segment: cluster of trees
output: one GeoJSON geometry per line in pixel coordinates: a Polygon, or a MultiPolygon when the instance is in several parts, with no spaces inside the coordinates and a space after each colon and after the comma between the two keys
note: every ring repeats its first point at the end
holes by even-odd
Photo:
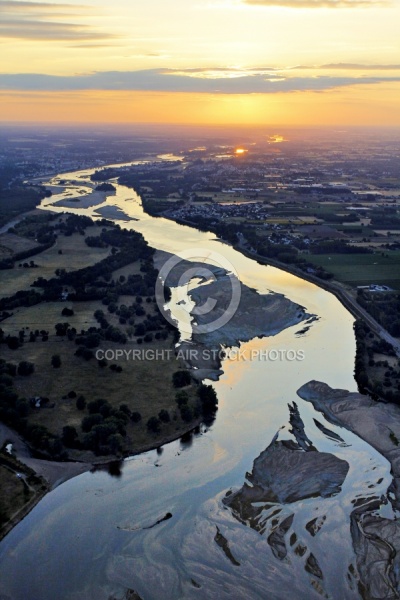
{"type": "Polygon", "coordinates": [[[42,187],[38,186],[33,187],[24,185],[20,182],[13,184],[9,187],[5,183],[7,176],[3,179],[0,172],[0,227],[12,219],[24,212],[34,209],[41,201],[44,198],[52,194],[42,187]]]}
{"type": "Polygon", "coordinates": [[[188,182],[186,176],[177,168],[172,167],[170,162],[167,169],[163,166],[151,168],[151,175],[147,168],[143,168],[137,167],[129,172],[121,175],[117,181],[121,184],[133,188],[139,194],[146,194],[148,186],[153,190],[151,195],[157,198],[166,198],[171,194],[176,193],[178,187],[183,193],[191,191],[192,186],[195,182],[195,180],[188,182]]]}
{"type": "MultiPolygon", "coordinates": [[[[103,299],[103,304],[107,305],[108,312],[119,317],[119,323],[122,325],[128,325],[127,332],[130,337],[134,335],[147,342],[152,341],[154,332],[155,339],[166,339],[168,336],[168,331],[175,328],[166,321],[160,312],[154,298],[148,296],[144,305],[142,296],[136,296],[135,302],[129,306],[123,305],[117,306],[117,299],[114,295],[110,295],[103,299]],[[146,314],[145,308],[146,304],[151,306],[155,314],[146,314]],[[135,317],[146,317],[139,323],[135,323],[135,317]]],[[[105,337],[110,330],[110,325],[103,311],[97,310],[94,315],[104,333],[105,337]]],[[[106,339],[114,339],[112,338],[106,337],[106,339]]]]}
{"type": "Polygon", "coordinates": [[[371,219],[371,226],[375,228],[394,230],[395,229],[400,229],[400,220],[398,212],[396,207],[387,207],[379,206],[381,207],[376,207],[369,212],[368,215],[371,219]]]}
{"type": "Polygon", "coordinates": [[[191,384],[191,377],[189,371],[183,369],[178,371],[177,371],[173,374],[172,378],[174,387],[179,388],[185,387],[191,384]]]}
{"type": "MultiPolygon", "coordinates": [[[[90,267],[68,272],[60,270],[57,278],[48,280],[40,276],[32,285],[44,289],[41,299],[48,301],[58,300],[64,288],[69,285],[75,289],[75,293],[71,293],[69,299],[78,301],[102,299],[105,304],[110,303],[121,294],[132,295],[138,294],[148,296],[154,293],[157,272],[150,263],[154,250],[148,246],[141,235],[131,231],[121,230],[117,225],[110,230],[104,230],[98,238],[101,244],[107,246],[112,245],[113,250],[110,256],[90,267]],[[112,280],[112,272],[137,260],[142,260],[141,269],[144,273],[130,276],[127,280],[123,279],[116,282],[112,280]]],[[[3,303],[5,308],[9,305],[14,308],[16,300],[13,296],[3,303]]],[[[22,305],[28,301],[26,294],[17,301],[22,305]]]]}
{"type": "Polygon", "coordinates": [[[323,213],[323,218],[325,222],[338,224],[345,223],[354,223],[359,221],[359,215],[357,215],[357,211],[353,211],[349,213],[341,215],[338,215],[334,213],[323,213]]]}
{"type": "Polygon", "coordinates": [[[3,343],[7,344],[8,348],[14,350],[18,349],[24,342],[28,341],[29,343],[35,342],[38,337],[40,337],[42,341],[47,341],[49,332],[45,330],[33,330],[29,332],[29,336],[28,340],[26,338],[26,333],[24,330],[20,330],[18,336],[9,334],[5,335],[4,331],[0,327],[0,344],[3,343]]]}
{"type": "Polygon", "coordinates": [[[200,405],[203,416],[206,418],[214,417],[218,404],[218,399],[216,393],[214,389],[211,385],[200,384],[200,385],[197,391],[198,397],[200,401],[200,405]]]}
{"type": "Polygon", "coordinates": [[[110,403],[104,399],[99,399],[86,403],[84,396],[79,396],[76,401],[77,408],[82,411],[86,409],[87,413],[83,418],[81,422],[81,432],[84,434],[81,442],[78,432],[74,426],[64,426],[62,439],[65,446],[69,448],[75,448],[91,450],[98,455],[119,454],[123,453],[125,447],[126,429],[129,422],[138,423],[141,419],[140,413],[136,412],[132,412],[126,404],[121,404],[118,409],[112,407],[110,403]]]}
{"type": "MultiPolygon", "coordinates": [[[[76,398],[76,408],[87,413],[82,419],[80,432],[73,426],[65,425],[61,437],[54,435],[41,425],[29,424],[27,418],[32,409],[28,401],[19,397],[13,388],[13,379],[17,374],[28,375],[35,369],[31,362],[23,361],[16,365],[0,359],[0,419],[21,432],[30,444],[44,456],[59,459],[67,459],[67,448],[71,448],[93,450],[97,455],[122,454],[125,448],[126,429],[129,422],[139,423],[142,417],[139,412],[130,410],[126,404],[121,404],[118,409],[112,407],[108,400],[98,399],[87,403],[84,397],[73,392],[68,393],[68,398],[76,398]]],[[[188,423],[202,415],[204,419],[212,420],[217,409],[217,397],[213,387],[202,384],[197,389],[197,402],[191,407],[187,392],[183,390],[177,392],[176,401],[182,420],[188,423]]],[[[160,433],[162,424],[170,423],[171,415],[163,408],[158,414],[147,421],[147,429],[153,433],[160,433]]],[[[178,388],[190,384],[190,374],[183,370],[175,373],[174,382],[178,388]]],[[[62,365],[59,355],[53,355],[51,361],[53,368],[58,368],[62,365]]]]}
{"type": "Polygon", "coordinates": [[[356,340],[356,354],[354,374],[360,393],[370,393],[374,399],[380,400],[381,399],[395,403],[400,403],[400,362],[398,362],[398,370],[391,366],[387,360],[375,361],[374,354],[382,354],[388,357],[392,357],[396,356],[394,349],[389,343],[382,339],[377,339],[368,326],[364,321],[357,320],[354,325],[356,340]]]}
{"type": "Polygon", "coordinates": [[[352,246],[341,240],[327,240],[312,244],[311,248],[311,252],[314,254],[371,254],[372,250],[366,247],[358,247],[352,246]]]}
{"type": "MultiPolygon", "coordinates": [[[[22,261],[28,258],[36,255],[41,253],[49,248],[53,245],[55,240],[52,239],[46,243],[42,243],[38,246],[22,252],[16,253],[9,257],[4,258],[0,260],[0,270],[2,270],[14,268],[16,262],[22,261]]],[[[30,263],[25,262],[25,263],[18,265],[21,267],[28,268],[32,268],[37,267],[31,259],[30,263]]]]}
{"type": "Polygon", "coordinates": [[[95,190],[98,191],[116,191],[116,190],[115,186],[110,183],[104,182],[96,186],[95,190]]]}
{"type": "Polygon", "coordinates": [[[119,169],[117,168],[105,168],[97,170],[90,176],[90,178],[93,182],[99,181],[106,181],[109,179],[117,177],[119,173],[119,169]]]}
{"type": "Polygon", "coordinates": [[[299,263],[301,262],[298,257],[298,251],[295,247],[282,244],[278,243],[274,244],[269,241],[268,239],[263,242],[258,244],[258,248],[255,250],[262,256],[275,259],[288,264],[299,263]]]}
{"type": "Polygon", "coordinates": [[[395,292],[382,294],[378,293],[370,292],[366,290],[359,289],[357,293],[357,302],[365,309],[392,335],[396,337],[400,336],[400,292],[395,292]]]}
{"type": "MultiPolygon", "coordinates": [[[[202,383],[197,389],[197,402],[191,403],[187,391],[181,390],[176,393],[175,399],[181,418],[185,423],[189,423],[201,416],[206,422],[211,423],[215,417],[217,409],[218,401],[217,396],[213,387],[202,383]]],[[[161,410],[157,416],[152,416],[147,422],[147,429],[152,433],[159,434],[163,423],[169,423],[171,418],[167,410],[161,410]]],[[[185,371],[181,371],[178,373],[185,373],[185,371]]],[[[181,387],[179,384],[177,387],[181,387]]],[[[190,375],[189,380],[190,383],[190,375]]]]}
{"type": "Polygon", "coordinates": [[[42,294],[35,290],[21,290],[12,296],[1,298],[0,301],[0,310],[4,311],[11,310],[23,306],[29,307],[37,304],[41,302],[43,298],[42,294]]]}
{"type": "MultiPolygon", "coordinates": [[[[40,278],[33,284],[44,289],[43,295],[35,290],[21,291],[11,297],[0,299],[0,310],[6,311],[21,306],[31,306],[45,300],[58,300],[66,285],[74,286],[78,292],[70,295],[71,300],[78,299],[100,298],[110,313],[118,315],[121,326],[128,324],[128,335],[139,337],[139,342],[152,342],[153,336],[157,339],[166,339],[172,326],[162,318],[154,301],[153,294],[158,273],[153,266],[151,258],[153,251],[138,233],[122,230],[116,226],[108,230],[103,229],[101,234],[104,243],[109,244],[114,248],[119,247],[119,251],[97,265],[69,273],[60,271],[57,279],[47,280],[40,278]],[[111,281],[111,271],[138,258],[141,260],[141,273],[130,276],[127,280],[122,276],[118,282],[111,281]],[[120,294],[136,295],[135,302],[130,306],[122,305],[118,306],[117,302],[120,294]],[[153,315],[148,314],[141,323],[135,325],[135,317],[146,316],[145,305],[151,303],[153,315]],[[147,296],[144,304],[142,295],[147,296]]],[[[102,311],[96,311],[95,316],[101,328],[92,328],[80,334],[66,322],[57,323],[55,327],[57,336],[66,336],[71,340],[75,339],[79,347],[76,353],[89,361],[93,356],[92,349],[98,347],[102,339],[120,343],[126,343],[127,335],[118,328],[110,324],[102,311]]],[[[89,218],[72,215],[65,224],[68,231],[79,230],[92,223],[89,218]]],[[[7,342],[10,347],[18,347],[26,340],[4,335],[0,330],[0,341],[7,342]]],[[[65,307],[61,314],[66,317],[71,316],[72,310],[65,307]]],[[[38,336],[31,331],[29,341],[35,341],[38,336]]],[[[43,332],[42,340],[48,340],[48,332],[43,332]]],[[[109,222],[101,221],[103,225],[109,222]]]]}
{"type": "Polygon", "coordinates": [[[67,237],[71,236],[74,232],[84,236],[86,228],[92,226],[93,222],[89,217],[81,215],[74,215],[72,214],[67,216],[67,218],[63,220],[60,219],[57,223],[56,228],[67,237]]]}
{"type": "Polygon", "coordinates": [[[187,423],[191,422],[193,419],[198,417],[200,413],[199,410],[200,407],[197,404],[193,409],[189,404],[189,398],[188,393],[182,390],[176,394],[175,398],[182,420],[187,423]]]}

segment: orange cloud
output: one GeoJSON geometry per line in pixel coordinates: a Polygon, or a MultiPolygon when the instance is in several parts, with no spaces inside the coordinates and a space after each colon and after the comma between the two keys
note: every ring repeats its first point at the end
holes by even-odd
{"type": "Polygon", "coordinates": [[[164,92],[92,91],[46,92],[0,92],[0,100],[2,107],[2,121],[64,122],[155,123],[262,125],[270,124],[298,126],[307,125],[359,125],[400,126],[399,100],[400,96],[400,83],[390,85],[359,86],[328,92],[308,92],[267,95],[230,95],[164,92]]]}
{"type": "Polygon", "coordinates": [[[367,8],[375,6],[380,6],[389,4],[383,0],[243,0],[244,4],[256,6],[275,6],[293,8],[311,8],[315,9],[322,8],[334,8],[338,9],[343,8],[367,8]]]}

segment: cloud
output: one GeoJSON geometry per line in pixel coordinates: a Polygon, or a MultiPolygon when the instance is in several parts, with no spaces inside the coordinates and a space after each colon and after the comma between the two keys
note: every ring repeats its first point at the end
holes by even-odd
{"type": "Polygon", "coordinates": [[[99,90],[132,91],[185,92],[220,94],[247,94],[254,93],[265,94],[304,91],[321,91],[361,84],[372,84],[400,82],[400,77],[335,77],[325,76],[303,77],[286,77],[274,72],[249,74],[245,70],[241,76],[229,76],[219,73],[215,76],[207,75],[203,72],[203,77],[198,77],[198,70],[180,71],[169,69],[147,69],[149,70],[97,72],[88,74],[65,76],[57,76],[41,74],[6,74],[0,75],[0,90],[29,91],[68,91],[99,90]]]}
{"type": "Polygon", "coordinates": [[[324,65],[320,67],[315,67],[313,68],[324,69],[349,70],[372,70],[376,71],[381,70],[400,70],[400,64],[394,64],[378,65],[368,64],[346,63],[333,63],[324,65]]]}
{"type": "MultiPolygon", "coordinates": [[[[95,43],[97,42],[92,43],[88,39],[88,43],[84,42],[82,43],[72,44],[68,46],[69,48],[86,49],[107,48],[115,48],[123,44],[113,43],[115,42],[105,43],[101,43],[103,42],[95,43]]],[[[102,38],[104,37],[103,35],[102,38]]]]}
{"type": "Polygon", "coordinates": [[[355,8],[366,8],[379,5],[381,6],[389,3],[384,0],[242,0],[244,4],[252,6],[278,7],[297,8],[301,9],[306,8],[355,8]]]}
{"type": "Polygon", "coordinates": [[[93,14],[94,12],[93,8],[89,6],[83,5],[60,4],[40,2],[28,2],[20,0],[0,0],[0,14],[12,15],[17,16],[20,18],[28,18],[33,15],[40,18],[45,18],[57,16],[67,16],[89,14],[93,14]]]}
{"type": "Polygon", "coordinates": [[[400,64],[373,64],[351,63],[327,63],[329,64],[317,65],[298,65],[281,69],[274,69],[277,71],[293,71],[316,70],[320,71],[327,70],[340,70],[363,71],[377,71],[400,70],[400,64]]]}
{"type": "Polygon", "coordinates": [[[112,38],[114,36],[100,32],[96,32],[85,26],[76,24],[34,21],[1,20],[0,25],[0,37],[35,40],[91,40],[112,38]]]}
{"type": "Polygon", "coordinates": [[[0,38],[8,38],[34,40],[70,40],[81,41],[113,38],[114,36],[93,29],[87,25],[71,22],[82,16],[93,14],[93,7],[81,5],[47,3],[43,2],[28,2],[20,0],[0,0],[0,38]],[[66,18],[68,22],[59,21],[66,18]]]}

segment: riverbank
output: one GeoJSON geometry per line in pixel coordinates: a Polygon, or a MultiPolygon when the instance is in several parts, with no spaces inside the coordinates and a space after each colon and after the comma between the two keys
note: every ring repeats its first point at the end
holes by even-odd
{"type": "Polygon", "coordinates": [[[373,332],[393,346],[398,356],[400,356],[400,341],[392,336],[365,310],[358,304],[356,299],[338,282],[323,280],[298,268],[270,258],[263,257],[256,253],[245,249],[242,244],[237,243],[233,247],[238,251],[262,264],[273,266],[312,283],[333,294],[355,318],[360,318],[366,322],[373,332]]]}
{"type": "MultiPolygon", "coordinates": [[[[389,489],[389,498],[395,511],[400,510],[400,406],[376,402],[367,396],[340,389],[333,389],[324,383],[311,381],[300,388],[297,393],[303,399],[312,403],[315,409],[321,412],[330,423],[342,426],[354,433],[377,450],[390,462],[393,481],[389,489]]],[[[361,578],[363,598],[398,598],[400,591],[400,579],[397,566],[399,558],[400,542],[400,521],[396,518],[384,518],[377,512],[382,500],[377,497],[360,499],[351,516],[351,529],[354,547],[357,557],[357,565],[361,578]]]]}
{"type": "Polygon", "coordinates": [[[395,507],[400,510],[400,406],[393,404],[373,401],[369,396],[345,390],[330,388],[327,384],[315,381],[311,381],[300,388],[297,393],[303,399],[308,401],[331,422],[344,427],[359,436],[384,456],[391,463],[394,480],[393,485],[393,492],[396,498],[395,507]]]}
{"type": "Polygon", "coordinates": [[[33,470],[37,476],[42,477],[46,480],[49,490],[55,489],[57,486],[70,479],[93,468],[94,464],[87,462],[67,462],[45,460],[33,457],[28,446],[20,435],[14,430],[0,422],[0,449],[6,443],[12,443],[13,456],[21,463],[33,470]]]}
{"type": "MultiPolygon", "coordinates": [[[[233,244],[224,241],[218,238],[220,242],[229,244],[237,251],[261,264],[268,266],[272,266],[314,284],[323,289],[333,294],[352,315],[357,319],[361,319],[366,322],[373,332],[381,338],[392,345],[396,353],[400,358],[400,340],[395,338],[391,335],[362,307],[358,303],[355,296],[348,291],[345,286],[336,281],[324,280],[293,265],[285,263],[269,257],[262,256],[256,252],[244,247],[243,243],[240,242],[233,244]]],[[[181,219],[176,219],[167,213],[161,214],[164,218],[198,229],[198,224],[189,220],[181,219]]]]}
{"type": "MultiPolygon", "coordinates": [[[[398,357],[400,357],[400,341],[392,336],[364,309],[358,303],[355,296],[348,291],[343,284],[336,281],[322,279],[293,265],[282,262],[273,258],[262,256],[256,252],[244,247],[243,243],[239,242],[234,244],[229,244],[237,251],[261,264],[272,266],[280,269],[316,285],[321,288],[333,294],[355,318],[364,320],[369,326],[373,332],[393,346],[398,357]]],[[[197,229],[198,225],[192,221],[181,219],[175,219],[167,214],[163,214],[163,217],[197,229]]],[[[227,243],[222,241],[218,238],[220,242],[227,243]]]]}
{"type": "MultiPolygon", "coordinates": [[[[107,459],[88,461],[53,461],[33,457],[28,446],[18,433],[0,422],[0,449],[6,444],[12,444],[12,459],[16,464],[14,476],[19,471],[33,473],[38,479],[38,483],[33,491],[32,485],[33,496],[20,508],[11,515],[7,522],[0,526],[0,541],[19,523],[23,520],[48,493],[67,481],[82,474],[110,468],[116,461],[123,464],[124,459],[119,456],[108,456],[107,459]]],[[[160,448],[165,445],[178,439],[189,440],[193,434],[200,433],[200,429],[203,419],[199,417],[193,421],[177,435],[165,435],[156,441],[145,444],[127,455],[126,459],[160,448]]]]}

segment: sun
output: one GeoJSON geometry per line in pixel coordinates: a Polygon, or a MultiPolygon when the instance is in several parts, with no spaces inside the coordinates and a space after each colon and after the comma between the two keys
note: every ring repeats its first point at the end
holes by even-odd
{"type": "Polygon", "coordinates": [[[247,152],[249,152],[245,149],[241,148],[237,148],[235,151],[235,154],[238,155],[242,155],[246,153],[247,152]]]}

